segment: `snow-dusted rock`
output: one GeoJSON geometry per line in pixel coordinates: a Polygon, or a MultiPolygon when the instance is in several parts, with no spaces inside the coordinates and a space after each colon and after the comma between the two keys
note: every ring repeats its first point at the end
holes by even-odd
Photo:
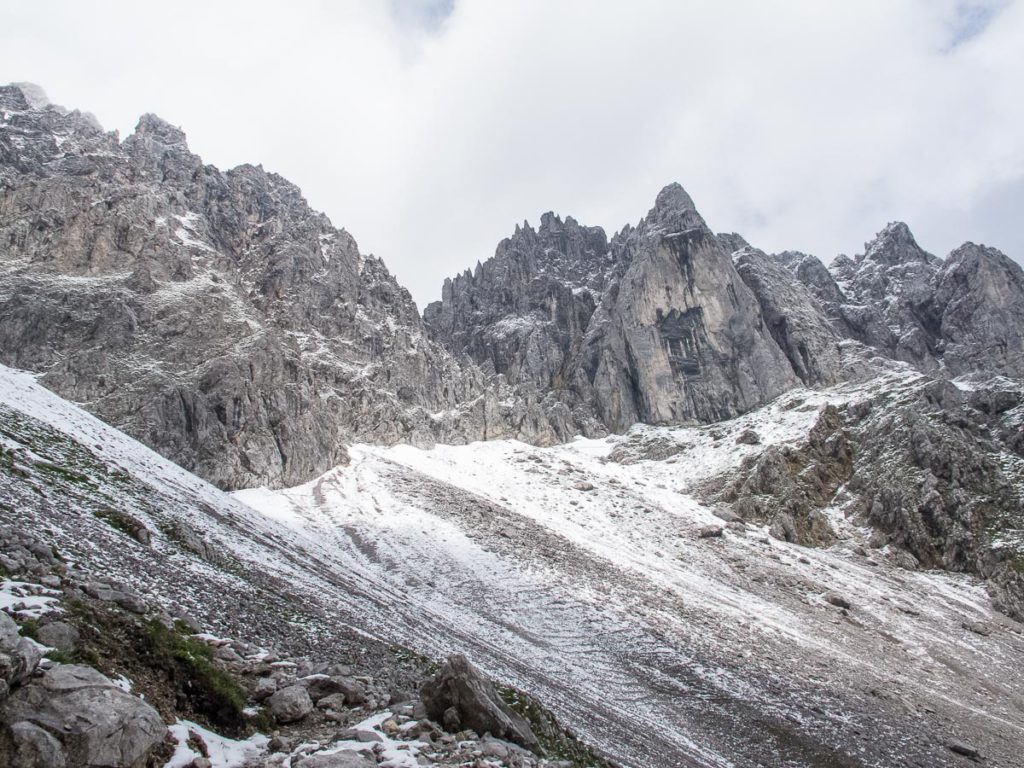
{"type": "Polygon", "coordinates": [[[33,766],[122,766],[126,768],[142,768],[147,765],[154,750],[164,739],[166,727],[156,710],[140,699],[121,690],[95,669],[71,665],[55,665],[41,677],[15,691],[0,711],[0,762],[13,768],[33,766]]]}
{"type": "Polygon", "coordinates": [[[471,664],[465,656],[457,654],[448,658],[435,677],[425,682],[421,688],[420,693],[428,715],[437,722],[453,719],[464,728],[469,728],[480,734],[489,733],[493,736],[511,741],[531,749],[539,748],[539,743],[528,722],[508,707],[498,695],[492,682],[471,664]]]}
{"type": "Polygon", "coordinates": [[[301,685],[291,685],[278,690],[267,699],[267,703],[274,717],[281,723],[290,723],[300,720],[308,715],[313,709],[313,702],[306,688],[301,685]]]}

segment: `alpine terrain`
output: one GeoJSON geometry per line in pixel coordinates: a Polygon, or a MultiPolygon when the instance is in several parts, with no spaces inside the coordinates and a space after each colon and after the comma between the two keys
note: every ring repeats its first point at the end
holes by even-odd
{"type": "Polygon", "coordinates": [[[608,766],[659,768],[686,766],[1019,766],[1024,739],[1024,270],[996,248],[968,242],[943,258],[924,252],[905,223],[889,223],[854,257],[765,252],[735,233],[715,233],[681,185],[666,185],[640,220],[613,233],[550,213],[517,226],[489,258],[450,280],[422,314],[380,260],[307,204],[297,186],[257,165],[221,171],[191,153],[182,130],[150,114],[123,140],[87,114],[51,104],[39,87],[16,83],[0,88],[0,761],[11,768],[272,768],[608,766]]]}

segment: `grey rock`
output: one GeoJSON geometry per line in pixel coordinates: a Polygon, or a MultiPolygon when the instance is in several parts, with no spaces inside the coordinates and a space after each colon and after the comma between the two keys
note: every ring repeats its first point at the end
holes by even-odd
{"type": "Polygon", "coordinates": [[[480,734],[489,733],[494,736],[511,741],[533,750],[539,749],[539,743],[528,722],[508,707],[499,697],[492,682],[484,676],[463,655],[453,655],[446,660],[437,674],[421,686],[420,694],[428,715],[433,720],[443,722],[447,709],[452,708],[456,711],[461,727],[470,728],[480,734]]]}
{"type": "Polygon", "coordinates": [[[345,707],[346,701],[345,693],[332,693],[318,698],[314,701],[317,708],[322,709],[339,710],[345,707]]]}
{"type": "Polygon", "coordinates": [[[441,719],[441,723],[446,730],[451,733],[456,733],[460,731],[462,727],[461,719],[458,708],[450,705],[444,712],[441,719]]]}
{"type": "Polygon", "coordinates": [[[60,764],[57,754],[62,755],[68,766],[123,766],[127,768],[143,768],[164,738],[166,728],[158,713],[149,704],[119,689],[100,673],[92,668],[70,665],[56,665],[39,678],[15,691],[3,707],[0,718],[6,725],[0,733],[0,763],[13,766],[17,754],[33,750],[38,754],[48,754],[60,764]],[[39,730],[49,733],[53,740],[44,739],[39,730]],[[59,742],[59,752],[55,750],[54,741],[59,742]]]}
{"type": "Polygon", "coordinates": [[[340,740],[347,740],[356,741],[364,743],[375,743],[382,742],[383,738],[380,734],[373,730],[348,728],[338,733],[336,738],[340,740]]]}
{"type": "Polygon", "coordinates": [[[949,750],[957,754],[964,756],[973,760],[981,760],[981,755],[980,750],[970,743],[960,740],[952,740],[946,745],[949,750]]]}
{"type": "Polygon", "coordinates": [[[838,343],[840,338],[818,301],[808,288],[783,264],[752,248],[746,248],[732,255],[738,273],[757,298],[763,318],[772,337],[785,354],[796,374],[804,384],[809,386],[834,384],[841,378],[841,363],[838,343]]]}
{"type": "Polygon", "coordinates": [[[992,628],[990,624],[980,621],[975,621],[971,622],[964,622],[962,627],[976,634],[983,636],[988,636],[992,634],[992,628]]]}
{"type": "Polygon", "coordinates": [[[737,444],[748,445],[757,445],[761,443],[761,438],[755,430],[751,429],[745,429],[737,436],[736,441],[737,444]]]}
{"type": "Polygon", "coordinates": [[[66,622],[51,622],[39,628],[39,642],[66,653],[73,653],[78,646],[79,631],[66,622]]]}
{"type": "Polygon", "coordinates": [[[430,342],[414,304],[378,259],[360,254],[352,236],[309,207],[298,189],[279,176],[247,164],[222,173],[189,151],[183,131],[150,114],[141,118],[133,134],[122,142],[82,114],[32,104],[19,86],[0,87],[0,106],[11,116],[0,128],[0,240],[0,362],[41,373],[46,386],[80,403],[186,468],[223,487],[295,485],[346,461],[348,440],[429,445],[438,437],[460,442],[485,436],[487,422],[507,423],[497,391],[482,399],[487,380],[473,365],[463,369],[444,349],[430,342]]]}
{"type": "Polygon", "coordinates": [[[267,699],[267,703],[276,720],[282,723],[290,723],[298,721],[307,716],[313,709],[313,703],[306,688],[301,685],[292,685],[278,690],[267,699]]]}
{"type": "Polygon", "coordinates": [[[335,675],[314,675],[301,679],[300,683],[306,687],[312,700],[317,701],[327,696],[337,694],[343,695],[346,703],[350,706],[359,706],[367,702],[367,692],[363,684],[353,678],[335,675]]]}
{"type": "Polygon", "coordinates": [[[855,258],[839,257],[832,263],[830,275],[816,258],[790,252],[775,256],[806,286],[838,335],[859,341],[895,359],[908,362],[923,371],[949,376],[985,370],[1019,378],[1024,374],[1024,272],[1019,265],[995,249],[967,242],[942,261],[920,248],[906,224],[896,222],[888,225],[855,258]]]}
{"type": "Polygon", "coordinates": [[[314,754],[303,758],[293,763],[299,768],[375,768],[376,762],[361,752],[350,750],[341,750],[336,752],[324,754],[314,754]]]}
{"type": "Polygon", "coordinates": [[[5,764],[10,768],[64,768],[67,764],[66,754],[60,742],[44,729],[33,723],[21,721],[8,726],[9,743],[7,757],[10,762],[5,764]]]}
{"type": "Polygon", "coordinates": [[[846,597],[839,593],[833,591],[825,594],[824,599],[830,604],[839,608],[848,610],[852,608],[852,604],[846,597]]]}
{"type": "Polygon", "coordinates": [[[541,404],[554,436],[563,440],[566,430],[595,436],[605,429],[621,431],[638,421],[651,423],[710,422],[733,416],[768,400],[799,381],[784,354],[767,329],[758,301],[737,273],[727,251],[704,224],[687,193],[678,185],[669,185],[659,194],[654,207],[636,228],[627,227],[608,243],[603,232],[546,213],[537,232],[526,225],[499,246],[494,258],[444,285],[442,301],[427,308],[425,318],[433,336],[459,355],[468,355],[483,367],[502,373],[513,384],[549,393],[541,404]]]}
{"type": "Polygon", "coordinates": [[[223,646],[216,649],[214,653],[215,658],[225,662],[236,663],[241,663],[243,659],[231,646],[223,646]]]}
{"type": "Polygon", "coordinates": [[[276,679],[270,676],[259,678],[252,696],[255,701],[260,702],[265,700],[277,691],[278,684],[276,679]]]}
{"type": "Polygon", "coordinates": [[[718,525],[707,525],[709,526],[704,526],[698,530],[698,538],[704,539],[715,538],[721,538],[723,535],[723,527],[718,525]]]}
{"type": "Polygon", "coordinates": [[[0,610],[0,652],[9,652],[15,649],[20,638],[20,630],[18,624],[8,615],[4,612],[0,610]]]}

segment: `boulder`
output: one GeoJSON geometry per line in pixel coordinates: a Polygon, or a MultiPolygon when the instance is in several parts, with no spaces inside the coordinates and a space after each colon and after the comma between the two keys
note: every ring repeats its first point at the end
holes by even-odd
{"type": "Polygon", "coordinates": [[[42,644],[66,653],[71,653],[76,649],[80,636],[76,628],[64,621],[55,621],[41,626],[38,632],[38,639],[42,644]]]}
{"type": "Polygon", "coordinates": [[[253,699],[258,702],[264,701],[276,692],[277,688],[277,680],[270,676],[260,678],[257,682],[256,687],[252,695],[253,699]]]}
{"type": "Polygon", "coordinates": [[[304,758],[294,764],[299,768],[375,768],[378,763],[360,752],[349,750],[342,750],[337,752],[314,754],[304,758]]]}
{"type": "Polygon", "coordinates": [[[825,594],[824,599],[830,604],[839,608],[847,610],[851,609],[852,605],[846,597],[834,591],[831,591],[825,594]]]}
{"type": "Polygon", "coordinates": [[[450,707],[456,711],[460,725],[482,734],[489,733],[493,736],[516,743],[535,751],[539,750],[539,743],[528,722],[512,710],[500,698],[492,682],[473,666],[465,656],[457,654],[448,658],[436,675],[421,686],[420,694],[428,715],[432,720],[443,722],[450,707]]]}
{"type": "Polygon", "coordinates": [[[301,720],[313,710],[313,703],[308,692],[304,686],[296,684],[278,690],[267,700],[272,713],[279,723],[289,723],[301,720]]]}
{"type": "Polygon", "coordinates": [[[698,532],[698,538],[702,539],[715,538],[721,538],[723,535],[723,528],[718,525],[708,525],[700,528],[698,532]]]}
{"type": "Polygon", "coordinates": [[[39,678],[15,691],[0,712],[0,764],[14,768],[73,766],[117,766],[121,768],[144,768],[165,737],[166,728],[158,712],[144,701],[123,691],[94,668],[74,665],[56,665],[39,678]]]}
{"type": "Polygon", "coordinates": [[[761,439],[757,432],[752,429],[746,429],[737,436],[736,441],[737,444],[746,445],[760,445],[761,439]]]}
{"type": "Polygon", "coordinates": [[[319,674],[303,678],[300,683],[306,687],[312,700],[316,702],[325,697],[337,694],[343,694],[346,702],[350,706],[360,706],[367,701],[366,689],[359,681],[352,678],[343,676],[319,674]]]}

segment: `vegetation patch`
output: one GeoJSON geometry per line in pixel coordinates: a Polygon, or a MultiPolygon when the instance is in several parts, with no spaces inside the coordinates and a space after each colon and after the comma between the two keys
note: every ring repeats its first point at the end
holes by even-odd
{"type": "Polygon", "coordinates": [[[122,511],[106,507],[102,507],[93,511],[95,517],[105,522],[113,528],[139,541],[148,541],[148,532],[144,524],[134,517],[122,511]]]}
{"type": "Polygon", "coordinates": [[[148,645],[147,652],[154,667],[163,670],[175,687],[178,697],[184,697],[190,710],[206,719],[214,726],[228,733],[237,734],[245,730],[247,724],[244,712],[247,697],[245,691],[235,678],[213,661],[213,650],[205,643],[189,635],[183,626],[168,627],[158,619],[151,619],[144,624],[144,639],[148,645]]]}
{"type": "Polygon", "coordinates": [[[170,628],[157,619],[144,620],[114,607],[90,601],[67,600],[62,604],[67,612],[66,621],[75,625],[81,635],[77,650],[71,654],[48,653],[48,657],[57,662],[85,664],[96,668],[112,679],[122,675],[132,681],[133,691],[140,694],[170,723],[179,717],[194,720],[218,732],[233,736],[245,735],[255,729],[267,730],[272,719],[268,712],[262,712],[253,718],[244,716],[247,694],[241,680],[214,662],[213,648],[193,636],[181,622],[170,628]]]}
{"type": "Polygon", "coordinates": [[[597,755],[592,749],[583,743],[572,733],[560,725],[554,715],[525,693],[511,686],[496,686],[501,699],[514,711],[527,720],[548,758],[567,762],[575,768],[614,768],[614,764],[597,755]]]}

